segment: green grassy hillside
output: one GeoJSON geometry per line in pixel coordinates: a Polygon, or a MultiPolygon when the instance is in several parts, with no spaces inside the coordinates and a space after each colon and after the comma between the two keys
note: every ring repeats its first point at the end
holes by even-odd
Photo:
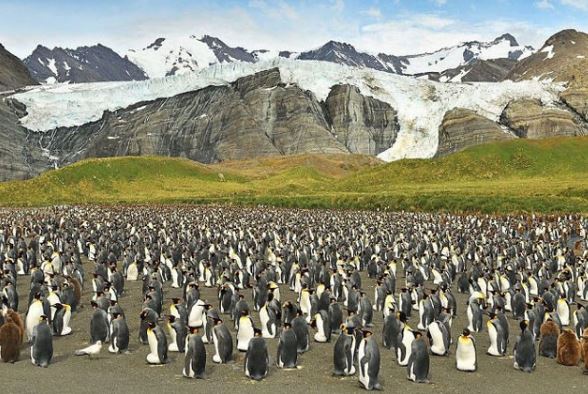
{"type": "Polygon", "coordinates": [[[447,157],[427,160],[404,160],[387,164],[370,157],[351,155],[276,157],[211,165],[205,165],[182,159],[154,157],[131,157],[87,160],[62,169],[47,172],[32,180],[0,183],[0,206],[31,206],[59,204],[166,203],[203,203],[266,204],[278,206],[463,211],[477,211],[493,213],[520,212],[588,212],[588,137],[535,140],[519,140],[479,146],[447,157]],[[224,174],[225,182],[219,182],[219,173],[224,174]]]}

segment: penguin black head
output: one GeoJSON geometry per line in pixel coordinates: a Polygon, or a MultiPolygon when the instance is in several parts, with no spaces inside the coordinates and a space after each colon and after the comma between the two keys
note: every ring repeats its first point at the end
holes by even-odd
{"type": "Polygon", "coordinates": [[[43,314],[41,315],[40,316],[40,321],[47,321],[47,316],[43,314]]]}
{"type": "Polygon", "coordinates": [[[121,313],[115,312],[112,314],[114,319],[116,319],[121,315],[119,314],[121,313]]]}
{"type": "Polygon", "coordinates": [[[97,308],[98,306],[99,305],[95,302],[97,301],[91,301],[91,305],[93,308],[97,308]]]}
{"type": "Polygon", "coordinates": [[[472,335],[471,334],[471,332],[468,328],[464,328],[462,332],[462,335],[467,337],[468,336],[472,335]]]}
{"type": "Polygon", "coordinates": [[[522,331],[524,331],[528,326],[528,322],[526,320],[522,320],[520,323],[521,332],[522,331]]]}
{"type": "Polygon", "coordinates": [[[255,328],[254,331],[254,336],[256,337],[260,337],[262,336],[262,332],[261,329],[257,328],[255,328]]]}
{"type": "Polygon", "coordinates": [[[289,323],[284,323],[283,326],[284,329],[289,329],[291,328],[291,324],[289,323]]]}
{"type": "Polygon", "coordinates": [[[63,304],[59,303],[55,303],[53,306],[58,310],[60,310],[64,307],[63,304]]]}
{"type": "Polygon", "coordinates": [[[401,311],[400,313],[399,311],[399,315],[398,317],[401,322],[406,323],[407,321],[407,317],[405,313],[401,311]]]}
{"type": "Polygon", "coordinates": [[[176,319],[177,318],[173,315],[169,315],[168,318],[168,319],[170,323],[174,323],[176,319]]]}
{"type": "Polygon", "coordinates": [[[147,323],[148,327],[152,329],[156,327],[156,323],[154,322],[149,322],[147,323]]]}

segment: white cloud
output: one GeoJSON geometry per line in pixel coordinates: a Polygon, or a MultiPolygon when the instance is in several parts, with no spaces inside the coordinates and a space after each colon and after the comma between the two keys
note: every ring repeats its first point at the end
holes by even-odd
{"type": "Polygon", "coordinates": [[[550,0],[540,0],[542,1],[537,1],[535,2],[535,6],[540,9],[545,10],[554,9],[554,7],[550,0]]]}
{"type": "Polygon", "coordinates": [[[379,19],[382,17],[382,13],[380,9],[376,7],[371,7],[367,9],[360,12],[362,13],[362,14],[375,19],[379,19]]]}
{"type": "Polygon", "coordinates": [[[438,6],[442,6],[446,4],[447,2],[447,0],[432,0],[433,3],[438,6]]]}
{"type": "Polygon", "coordinates": [[[565,5],[579,9],[583,10],[588,11],[588,0],[560,0],[563,5],[565,5]]]}

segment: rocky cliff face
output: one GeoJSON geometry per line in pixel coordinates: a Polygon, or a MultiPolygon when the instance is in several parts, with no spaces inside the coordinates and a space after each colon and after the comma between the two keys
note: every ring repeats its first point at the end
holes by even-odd
{"type": "Polygon", "coordinates": [[[371,155],[377,155],[392,146],[399,130],[397,115],[396,111],[388,104],[373,98],[363,96],[357,87],[349,85],[337,85],[332,88],[326,102],[326,107],[338,140],[343,143],[350,152],[371,155]]]}
{"type": "Polygon", "coordinates": [[[508,104],[501,116],[501,122],[514,131],[518,137],[535,139],[546,138],[556,136],[572,136],[583,135],[584,131],[581,124],[577,121],[572,113],[568,111],[553,107],[545,107],[539,101],[533,100],[517,100],[508,104]]]}
{"type": "Polygon", "coordinates": [[[437,156],[442,156],[462,150],[468,147],[484,143],[512,139],[516,137],[506,132],[495,122],[478,114],[473,111],[461,108],[455,108],[445,114],[444,118],[439,130],[439,143],[437,152],[437,156]]]}
{"type": "Polygon", "coordinates": [[[78,127],[59,129],[52,133],[30,133],[35,143],[47,146],[52,156],[59,157],[57,165],[62,166],[84,158],[129,155],[153,155],[180,156],[207,163],[272,155],[285,155],[303,153],[358,153],[375,154],[389,148],[394,141],[398,128],[395,110],[385,103],[361,95],[357,89],[350,86],[335,86],[326,103],[319,102],[313,94],[292,84],[286,85],[282,83],[278,69],[271,69],[238,80],[228,86],[213,86],[169,98],[142,103],[114,112],[105,112],[101,120],[78,127]]]}
{"type": "Polygon", "coordinates": [[[32,77],[24,64],[15,56],[8,51],[0,44],[0,92],[15,89],[29,85],[36,85],[37,83],[32,77]]]}

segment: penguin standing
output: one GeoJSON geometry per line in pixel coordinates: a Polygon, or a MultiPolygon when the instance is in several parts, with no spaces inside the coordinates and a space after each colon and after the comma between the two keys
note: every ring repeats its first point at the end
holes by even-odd
{"type": "Polygon", "coordinates": [[[487,351],[488,355],[502,357],[506,355],[507,344],[507,340],[506,333],[500,320],[497,318],[495,313],[491,312],[490,315],[490,319],[487,323],[488,334],[490,341],[490,345],[487,351]]]}
{"type": "Polygon", "coordinates": [[[292,328],[296,335],[298,347],[298,353],[304,353],[310,349],[310,340],[308,324],[304,316],[300,310],[299,310],[296,317],[291,321],[292,328]]]}
{"type": "Polygon", "coordinates": [[[178,352],[183,353],[185,348],[187,332],[186,326],[178,319],[173,315],[169,315],[168,318],[167,328],[170,335],[170,342],[168,347],[168,351],[173,352],[178,352]]]}
{"type": "Polygon", "coordinates": [[[363,330],[364,337],[359,346],[358,351],[359,383],[367,390],[381,390],[382,388],[378,381],[378,377],[380,368],[380,354],[378,345],[375,339],[373,339],[372,332],[368,330],[363,330]]]}
{"type": "Polygon", "coordinates": [[[556,312],[558,316],[562,326],[568,326],[570,323],[570,308],[569,303],[565,297],[562,297],[557,300],[556,312]]]}
{"type": "Polygon", "coordinates": [[[53,334],[57,336],[63,336],[71,334],[72,330],[69,324],[71,317],[71,310],[70,306],[66,304],[56,303],[50,307],[55,310],[52,323],[53,329],[53,334]]]}
{"type": "Polygon", "coordinates": [[[271,300],[271,294],[270,292],[268,300],[259,310],[259,317],[262,329],[262,334],[264,338],[275,338],[277,334],[277,327],[276,320],[277,320],[275,312],[272,308],[269,308],[269,303],[271,300]]]}
{"type": "Polygon", "coordinates": [[[330,342],[331,336],[331,326],[329,316],[325,310],[321,310],[315,314],[314,318],[311,322],[311,326],[317,330],[314,336],[314,341],[321,343],[330,342]]]}
{"type": "Polygon", "coordinates": [[[248,311],[243,311],[241,316],[238,321],[237,334],[237,349],[242,352],[246,352],[249,346],[249,342],[254,336],[255,331],[255,327],[252,319],[247,312],[248,311]]]}
{"type": "Polygon", "coordinates": [[[185,352],[185,358],[183,372],[183,376],[189,378],[204,379],[204,375],[206,366],[206,350],[202,338],[198,333],[198,329],[192,327],[186,339],[185,352]]]}
{"type": "Polygon", "coordinates": [[[107,312],[97,306],[99,305],[94,301],[92,301],[91,304],[94,310],[90,323],[90,327],[91,341],[93,343],[100,341],[103,343],[107,341],[109,337],[109,328],[108,317],[107,312]]]}
{"type": "Polygon", "coordinates": [[[23,333],[18,324],[14,322],[10,316],[6,316],[5,322],[0,328],[0,356],[3,361],[13,363],[19,360],[20,353],[20,347],[22,343],[23,333]]]}
{"type": "Polygon", "coordinates": [[[583,356],[584,365],[584,369],[583,372],[586,376],[588,373],[588,328],[584,329],[583,334],[581,337],[580,346],[581,344],[581,352],[583,356]]]}
{"type": "Polygon", "coordinates": [[[514,368],[526,372],[531,372],[535,369],[536,363],[536,354],[534,337],[528,328],[528,323],[524,320],[520,322],[521,335],[518,337],[514,347],[514,368]]]}
{"type": "Polygon", "coordinates": [[[429,350],[425,340],[420,332],[416,332],[414,340],[411,345],[411,353],[407,365],[407,373],[408,379],[417,383],[428,383],[430,363],[429,350]]]}
{"type": "Polygon", "coordinates": [[[291,369],[297,367],[297,360],[298,356],[297,345],[297,340],[296,335],[292,329],[290,323],[285,323],[279,339],[277,353],[277,359],[276,363],[279,368],[291,369]]]}
{"type": "Polygon", "coordinates": [[[40,315],[40,322],[34,327],[32,337],[31,356],[31,360],[34,365],[46,368],[50,363],[53,356],[53,342],[52,331],[47,322],[47,315],[40,315]]]}
{"type": "Polygon", "coordinates": [[[449,333],[446,325],[439,321],[435,321],[430,323],[427,329],[428,336],[431,341],[431,353],[435,355],[441,356],[445,356],[449,353],[450,340],[449,333]]]}
{"type": "Polygon", "coordinates": [[[577,366],[580,361],[581,357],[581,348],[580,344],[572,330],[566,329],[561,332],[561,333],[557,341],[557,362],[562,365],[567,366],[577,366]]]}
{"type": "Polygon", "coordinates": [[[343,321],[343,313],[339,304],[333,296],[330,300],[330,304],[328,308],[328,312],[331,325],[331,332],[338,332],[340,328],[343,321]]]}
{"type": "Polygon", "coordinates": [[[540,331],[541,337],[539,345],[539,355],[550,358],[556,358],[557,354],[557,346],[558,338],[560,334],[560,330],[557,324],[549,317],[541,326],[540,331]]]}
{"type": "Polygon", "coordinates": [[[141,323],[139,329],[139,339],[142,344],[147,344],[148,340],[147,331],[149,327],[149,323],[156,323],[159,317],[156,311],[152,309],[147,307],[148,308],[144,308],[140,314],[141,323]]]}
{"type": "Polygon", "coordinates": [[[266,342],[262,335],[261,330],[255,328],[254,336],[248,343],[248,347],[246,352],[244,368],[246,377],[256,380],[261,380],[267,376],[269,368],[269,356],[266,342]]]}
{"type": "Polygon", "coordinates": [[[401,329],[401,322],[397,319],[397,315],[392,308],[389,314],[385,317],[384,322],[382,333],[383,345],[386,349],[392,349],[395,354],[398,346],[398,339],[401,329]]]}
{"type": "Polygon", "coordinates": [[[150,352],[146,358],[147,363],[152,364],[163,364],[167,363],[167,356],[168,348],[167,339],[163,331],[157,324],[153,322],[148,323],[147,335],[150,352]]]}
{"type": "Polygon", "coordinates": [[[124,317],[117,312],[113,312],[111,323],[110,338],[110,345],[108,349],[109,353],[121,353],[128,350],[129,340],[130,336],[128,326],[124,317]]]}
{"type": "Polygon", "coordinates": [[[401,366],[406,366],[410,357],[412,349],[412,343],[415,339],[415,335],[407,323],[407,318],[404,312],[400,312],[399,319],[403,326],[399,334],[397,341],[396,355],[397,363],[401,366]]]}
{"type": "Polygon", "coordinates": [[[355,374],[355,367],[354,365],[355,359],[356,341],[354,333],[354,327],[343,325],[341,327],[341,332],[334,346],[334,370],[333,375],[338,376],[349,376],[355,374]]]}
{"type": "Polygon", "coordinates": [[[474,298],[469,301],[469,304],[467,310],[467,315],[469,324],[468,325],[468,329],[472,332],[479,332],[482,330],[483,316],[482,311],[482,307],[479,302],[481,300],[477,298],[474,298]]]}
{"type": "Polygon", "coordinates": [[[233,341],[230,333],[227,327],[219,317],[213,318],[214,325],[212,329],[212,336],[213,342],[215,349],[215,353],[213,357],[213,362],[218,363],[225,363],[229,362],[232,358],[233,348],[233,341]]]}
{"type": "Polygon", "coordinates": [[[41,322],[41,316],[45,314],[43,303],[41,299],[41,293],[37,292],[34,296],[32,302],[29,307],[26,317],[26,324],[27,336],[29,341],[32,340],[34,328],[41,322]]]}
{"type": "Polygon", "coordinates": [[[456,354],[456,366],[458,370],[468,372],[473,372],[477,370],[477,359],[475,341],[470,332],[466,327],[458,339],[456,354]]]}

